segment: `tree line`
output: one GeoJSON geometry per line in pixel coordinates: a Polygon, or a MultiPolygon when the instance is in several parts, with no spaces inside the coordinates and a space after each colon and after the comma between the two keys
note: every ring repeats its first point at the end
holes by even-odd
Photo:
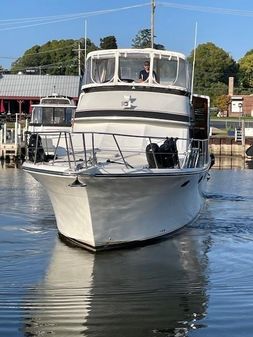
{"type": "Polygon", "coordinates": [[[115,36],[109,36],[100,39],[100,46],[96,46],[90,39],[86,40],[86,46],[84,38],[77,40],[72,39],[62,40],[53,40],[41,45],[36,45],[26,51],[25,52],[22,57],[18,58],[11,66],[10,72],[14,74],[19,72],[30,73],[56,75],[78,75],[78,65],[81,64],[81,72],[84,72],[84,60],[85,56],[84,49],[86,47],[86,53],[99,49],[117,48],[117,42],[115,36]],[[78,61],[80,56],[80,62],[78,61]]]}
{"type": "MultiPolygon", "coordinates": [[[[222,110],[226,108],[227,103],[228,85],[228,81],[229,77],[234,77],[235,88],[234,94],[248,94],[252,92],[253,86],[253,49],[248,51],[237,63],[229,53],[211,42],[199,44],[195,51],[194,90],[195,93],[211,96],[211,106],[216,106],[222,110]]],[[[17,72],[44,74],[59,75],[78,75],[78,64],[81,65],[81,72],[84,72],[84,57],[85,39],[76,40],[72,39],[67,40],[55,40],[49,41],[43,45],[36,45],[26,51],[22,56],[12,63],[10,73],[19,73],[17,72]],[[80,63],[79,62],[78,57],[80,57],[80,63]]],[[[95,45],[90,39],[86,39],[86,52],[102,49],[113,49],[118,47],[115,36],[107,36],[100,39],[99,46],[95,45]]],[[[150,47],[151,41],[151,33],[150,29],[143,29],[132,39],[132,48],[143,48],[150,47]]],[[[192,50],[188,58],[190,64],[193,63],[194,50],[192,50]]],[[[165,50],[164,45],[156,43],[153,48],[165,50]]],[[[5,70],[0,66],[0,72],[5,70]]]]}

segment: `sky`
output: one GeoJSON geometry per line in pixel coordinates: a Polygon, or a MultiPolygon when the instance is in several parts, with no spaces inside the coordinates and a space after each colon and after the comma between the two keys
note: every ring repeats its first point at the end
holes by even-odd
{"type": "MultiPolygon", "coordinates": [[[[35,45],[41,45],[50,40],[67,39],[78,39],[84,37],[86,32],[88,38],[98,46],[101,38],[111,35],[116,37],[119,48],[131,48],[132,40],[141,29],[150,28],[150,6],[151,0],[25,0],[1,0],[0,17],[0,65],[8,69],[17,57],[21,57],[25,51],[35,45]]],[[[244,56],[247,51],[253,49],[253,0],[156,0],[155,21],[155,42],[164,45],[166,49],[181,52],[188,56],[194,48],[195,36],[197,44],[212,42],[227,52],[237,61],[244,56]]]]}

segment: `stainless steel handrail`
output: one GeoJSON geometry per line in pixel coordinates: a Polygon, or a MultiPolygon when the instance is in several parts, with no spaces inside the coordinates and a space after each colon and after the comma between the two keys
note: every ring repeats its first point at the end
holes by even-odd
{"type": "MultiPolygon", "coordinates": [[[[66,155],[69,168],[72,169],[72,165],[74,164],[74,169],[80,167],[80,163],[77,164],[77,154],[80,154],[80,150],[75,150],[73,143],[73,136],[81,136],[82,152],[82,159],[78,159],[84,163],[84,167],[88,169],[89,163],[92,165],[97,165],[97,149],[95,145],[95,140],[97,135],[111,136],[114,142],[122,160],[122,164],[124,164],[126,168],[132,167],[127,161],[124,152],[142,153],[142,150],[135,150],[123,149],[121,148],[117,139],[119,137],[128,137],[132,138],[145,139],[147,144],[152,144],[152,142],[157,141],[161,142],[171,137],[145,136],[133,135],[117,133],[95,132],[80,132],[58,131],[60,132],[52,131],[40,131],[33,134],[37,134],[36,141],[36,145],[34,151],[34,158],[33,162],[36,163],[37,159],[39,140],[39,136],[41,137],[51,135],[58,135],[58,138],[56,146],[54,150],[54,155],[51,164],[54,165],[56,161],[59,162],[61,158],[57,154],[60,142],[62,137],[65,144],[66,155]],[[89,135],[91,139],[91,147],[87,149],[87,138],[89,135]],[[88,153],[90,157],[88,159],[88,153]]],[[[194,168],[203,166],[208,164],[209,160],[208,147],[208,139],[198,139],[176,138],[179,141],[185,142],[185,151],[179,154],[181,157],[181,163],[178,164],[178,168],[194,168]]],[[[151,145],[151,151],[155,165],[155,168],[159,168],[157,160],[157,155],[151,145]]],[[[170,153],[165,153],[159,152],[159,155],[167,155],[170,153]]],[[[109,150],[103,149],[99,149],[100,152],[105,152],[109,150]]],[[[111,149],[110,148],[110,152],[116,151],[111,149]]]]}

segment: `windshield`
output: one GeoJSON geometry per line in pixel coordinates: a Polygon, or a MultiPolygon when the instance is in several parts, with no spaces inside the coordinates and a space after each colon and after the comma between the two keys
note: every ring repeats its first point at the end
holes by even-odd
{"type": "Polygon", "coordinates": [[[47,98],[42,98],[41,101],[41,105],[42,103],[45,104],[71,104],[70,100],[67,98],[63,98],[49,97],[45,97],[47,98]]]}
{"type": "Polygon", "coordinates": [[[85,84],[97,83],[98,84],[114,82],[123,83],[125,82],[130,83],[134,82],[139,83],[149,83],[158,84],[162,86],[178,86],[186,88],[188,87],[187,64],[185,60],[179,56],[166,54],[154,53],[142,53],[125,51],[113,54],[103,55],[98,54],[90,57],[87,62],[85,77],[85,84]],[[116,65],[118,69],[115,69],[116,65]]]}
{"type": "Polygon", "coordinates": [[[74,109],[69,107],[65,108],[61,107],[35,107],[33,111],[32,118],[31,122],[34,124],[47,125],[63,125],[70,126],[71,124],[72,119],[74,111],[74,109]]]}
{"type": "MultiPolygon", "coordinates": [[[[141,78],[141,73],[144,69],[144,65],[145,63],[150,64],[150,61],[149,54],[141,54],[143,55],[137,54],[124,54],[120,56],[119,61],[119,80],[125,82],[134,82],[132,81],[138,82],[141,78]]],[[[145,81],[148,79],[146,78],[143,80],[145,81]]]]}

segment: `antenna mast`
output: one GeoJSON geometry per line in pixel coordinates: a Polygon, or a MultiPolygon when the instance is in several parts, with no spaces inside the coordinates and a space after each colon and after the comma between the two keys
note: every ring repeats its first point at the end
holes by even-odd
{"type": "Polygon", "coordinates": [[[87,20],[85,19],[84,27],[85,31],[85,45],[84,49],[85,53],[84,57],[85,55],[84,62],[84,70],[86,73],[86,65],[87,49],[87,20]]]}
{"type": "Polygon", "coordinates": [[[192,70],[191,87],[191,95],[190,100],[192,104],[193,93],[194,85],[195,66],[196,56],[197,35],[197,21],[195,25],[195,29],[194,46],[193,61],[192,70]]]}
{"type": "Polygon", "coordinates": [[[154,21],[155,9],[156,5],[155,4],[155,0],[151,0],[151,48],[154,48],[154,21]]]}

